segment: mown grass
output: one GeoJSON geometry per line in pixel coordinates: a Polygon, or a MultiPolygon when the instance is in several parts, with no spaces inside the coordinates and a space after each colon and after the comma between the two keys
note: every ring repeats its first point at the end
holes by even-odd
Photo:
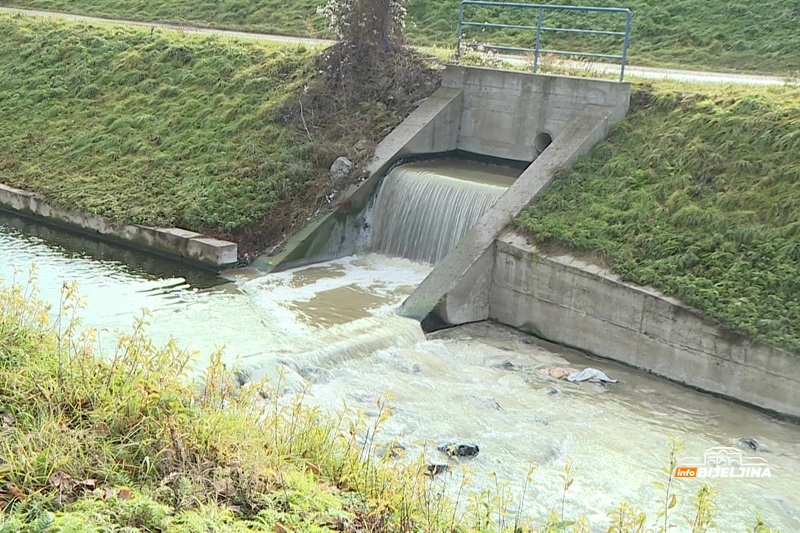
{"type": "Polygon", "coordinates": [[[43,193],[53,202],[77,210],[108,216],[120,221],[157,226],[173,225],[244,240],[250,234],[279,238],[296,219],[303,220],[320,207],[333,188],[327,169],[337,156],[348,155],[357,162],[361,156],[352,146],[359,140],[377,141],[405,117],[406,111],[395,112],[378,102],[360,102],[331,123],[316,123],[307,115],[309,129],[299,126],[301,117],[279,112],[284,107],[296,107],[305,89],[318,77],[312,50],[184,35],[175,32],[90,25],[0,14],[0,181],[7,184],[43,193]]]}
{"type": "MultiPolygon", "coordinates": [[[[636,64],[719,70],[735,69],[779,73],[796,73],[800,68],[800,50],[796,29],[800,23],[800,6],[792,0],[746,0],[734,3],[699,0],[677,0],[670,2],[651,2],[644,0],[585,0],[580,5],[629,8],[634,12],[630,58],[636,64]]],[[[129,2],[90,0],[0,0],[0,4],[147,21],[164,21],[296,35],[327,37],[325,21],[314,12],[324,0],[300,0],[289,3],[267,0],[259,2],[216,2],[201,0],[189,3],[172,0],[134,0],[129,2]]],[[[453,45],[456,39],[459,0],[408,0],[409,20],[408,33],[415,45],[453,45]]],[[[561,33],[556,39],[546,36],[543,45],[563,50],[589,50],[620,54],[622,41],[595,37],[588,39],[561,33]]],[[[624,17],[548,14],[544,21],[550,26],[619,30],[624,28],[624,17]]],[[[529,10],[473,7],[467,7],[468,19],[477,22],[494,21],[510,24],[535,25],[536,12],[529,10]]],[[[510,30],[495,34],[477,29],[467,32],[468,39],[491,44],[512,44],[529,46],[535,38],[528,30],[510,30]]],[[[575,2],[554,1],[542,3],[571,4],[575,2]]]]}
{"type": "Polygon", "coordinates": [[[519,226],[541,243],[555,243],[598,254],[626,279],[656,287],[715,318],[731,328],[795,352],[800,352],[800,155],[800,91],[796,88],[749,89],[685,86],[680,88],[663,84],[657,87],[641,86],[634,91],[630,115],[616,127],[612,135],[578,163],[571,174],[556,181],[546,195],[518,219],[519,226]]]}
{"type": "MultiPolygon", "coordinates": [[[[64,285],[60,305],[52,310],[37,297],[34,272],[27,282],[0,286],[0,532],[176,531],[181,532],[233,531],[378,533],[403,531],[446,532],[587,532],[593,530],[585,517],[571,518],[563,505],[534,525],[525,511],[525,497],[515,501],[505,481],[495,479],[488,489],[467,495],[471,478],[465,466],[459,474],[459,496],[466,505],[457,508],[445,495],[442,484],[428,477],[421,458],[396,459],[376,442],[376,434],[393,409],[385,399],[379,399],[372,415],[343,412],[335,417],[307,404],[307,390],[293,391],[279,381],[238,385],[235,368],[222,364],[219,351],[204,362],[170,344],[155,347],[145,336],[146,314],[130,332],[120,332],[115,353],[99,353],[96,348],[97,331],[80,327],[81,298],[74,283],[64,285]],[[199,373],[191,368],[196,362],[206,368],[199,373]]],[[[658,525],[675,519],[673,508],[681,492],[669,479],[681,450],[680,439],[670,441],[669,463],[655,508],[662,510],[648,518],[638,501],[609,510],[610,531],[642,531],[648,519],[658,525]]],[[[708,531],[714,522],[716,492],[702,484],[688,508],[692,515],[683,517],[697,533],[708,531]]],[[[568,460],[563,476],[565,497],[575,478],[568,460]]],[[[751,531],[772,533],[759,517],[751,531]]],[[[534,498],[534,464],[526,480],[534,498]]]]}

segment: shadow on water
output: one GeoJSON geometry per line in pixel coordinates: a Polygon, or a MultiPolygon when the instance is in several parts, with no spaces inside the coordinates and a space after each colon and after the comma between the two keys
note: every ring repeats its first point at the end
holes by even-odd
{"type": "Polygon", "coordinates": [[[212,273],[135,249],[113,244],[39,222],[0,211],[0,234],[6,234],[34,245],[46,245],[52,252],[69,259],[86,259],[114,265],[115,269],[135,277],[151,280],[175,278],[183,278],[188,284],[197,289],[208,289],[229,283],[229,281],[212,273]]]}

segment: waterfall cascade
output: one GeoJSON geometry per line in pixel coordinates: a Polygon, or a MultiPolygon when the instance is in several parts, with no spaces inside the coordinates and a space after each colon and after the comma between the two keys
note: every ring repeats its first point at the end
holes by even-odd
{"type": "Polygon", "coordinates": [[[507,189],[518,173],[510,169],[462,162],[442,162],[402,165],[392,170],[386,177],[377,196],[372,216],[372,229],[369,244],[371,251],[427,263],[434,264],[444,257],[474,225],[478,220],[507,189]]]}

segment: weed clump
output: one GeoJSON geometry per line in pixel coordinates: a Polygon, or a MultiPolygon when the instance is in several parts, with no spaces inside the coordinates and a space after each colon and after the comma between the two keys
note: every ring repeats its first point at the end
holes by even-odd
{"type": "MultiPolygon", "coordinates": [[[[316,158],[328,165],[338,156],[347,155],[358,162],[357,169],[362,170],[376,142],[388,133],[439,87],[440,72],[429,59],[405,46],[403,35],[403,19],[405,12],[401,3],[395,0],[384,2],[357,0],[332,0],[320,11],[327,15],[341,41],[318,54],[314,59],[315,76],[301,90],[285,100],[275,113],[279,121],[291,127],[297,136],[313,143],[316,158]]],[[[272,222],[276,214],[294,225],[304,223],[292,205],[281,206],[269,217],[272,222]]],[[[323,183],[322,197],[329,198],[346,184],[323,183]]]]}

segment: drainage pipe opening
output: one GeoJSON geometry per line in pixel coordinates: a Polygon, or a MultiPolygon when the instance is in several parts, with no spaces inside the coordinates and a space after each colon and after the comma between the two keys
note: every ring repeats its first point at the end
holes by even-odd
{"type": "Polygon", "coordinates": [[[534,147],[540,155],[552,142],[552,138],[550,134],[546,132],[541,132],[535,137],[534,142],[534,147]]]}

